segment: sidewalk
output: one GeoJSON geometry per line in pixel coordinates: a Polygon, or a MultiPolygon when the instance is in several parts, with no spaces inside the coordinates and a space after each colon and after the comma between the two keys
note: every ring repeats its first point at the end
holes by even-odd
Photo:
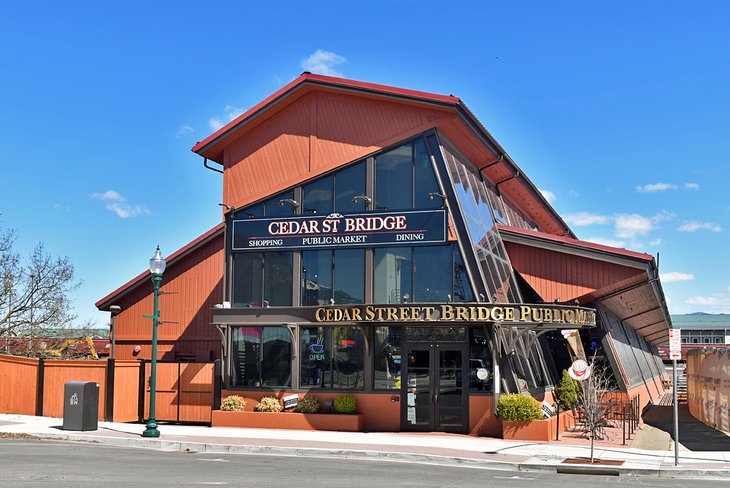
{"type": "Polygon", "coordinates": [[[587,458],[590,454],[590,445],[569,445],[570,439],[565,438],[559,443],[531,443],[472,436],[434,433],[422,434],[400,433],[357,433],[263,429],[215,428],[203,426],[160,425],[161,437],[157,439],[143,438],[141,434],[145,426],[141,424],[99,422],[99,430],[82,432],[61,430],[62,419],[6,414],[0,414],[0,432],[45,438],[98,443],[112,446],[217,453],[266,454],[331,457],[453,465],[510,470],[632,475],[691,478],[703,477],[730,478],[730,451],[713,451],[695,452],[684,449],[680,451],[679,466],[675,467],[673,446],[666,450],[651,450],[617,446],[597,446],[593,455],[603,463],[596,465],[565,463],[566,458],[587,458]]]}

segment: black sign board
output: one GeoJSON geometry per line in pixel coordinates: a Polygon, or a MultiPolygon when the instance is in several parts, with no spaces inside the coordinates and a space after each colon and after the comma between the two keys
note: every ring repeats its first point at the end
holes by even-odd
{"type": "Polygon", "coordinates": [[[445,210],[424,210],[399,212],[352,214],[343,215],[335,213],[325,216],[309,216],[263,219],[256,218],[236,220],[232,223],[233,234],[232,251],[257,249],[268,250],[314,248],[383,246],[443,243],[447,238],[445,210]]]}

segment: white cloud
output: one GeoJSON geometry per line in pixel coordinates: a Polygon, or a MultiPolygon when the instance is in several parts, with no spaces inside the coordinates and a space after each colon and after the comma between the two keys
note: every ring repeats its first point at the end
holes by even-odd
{"type": "Polygon", "coordinates": [[[564,217],[565,221],[570,225],[575,226],[584,226],[598,224],[605,224],[611,221],[611,217],[603,215],[586,212],[579,212],[574,214],[566,214],[564,217]]]}
{"type": "Polygon", "coordinates": [[[685,189],[694,190],[699,190],[700,186],[699,184],[693,183],[686,183],[683,185],[685,189]]]}
{"type": "Polygon", "coordinates": [[[346,58],[333,52],[320,49],[318,49],[307,58],[301,62],[301,67],[306,71],[328,76],[342,77],[344,76],[341,72],[334,69],[334,66],[346,62],[346,58]]]}
{"type": "Polygon", "coordinates": [[[212,130],[216,131],[220,129],[240,115],[245,111],[240,108],[229,105],[224,106],[224,113],[221,115],[212,117],[209,121],[209,124],[212,130]]]}
{"type": "Polygon", "coordinates": [[[659,246],[663,244],[663,240],[660,238],[658,238],[651,241],[650,241],[649,245],[652,246],[659,246]]]}
{"type": "Polygon", "coordinates": [[[638,235],[642,235],[647,234],[655,228],[652,219],[638,214],[617,214],[614,220],[616,236],[620,238],[632,238],[638,235]]]}
{"type": "Polygon", "coordinates": [[[556,201],[556,197],[553,192],[547,190],[543,190],[541,189],[539,190],[548,202],[548,203],[552,203],[556,201]]]}
{"type": "Polygon", "coordinates": [[[695,280],[695,276],[693,274],[680,272],[669,272],[667,273],[661,273],[660,277],[662,281],[667,283],[672,282],[691,281],[695,280]]]}
{"type": "Polygon", "coordinates": [[[589,242],[595,243],[617,248],[625,248],[627,242],[608,238],[596,237],[593,237],[586,239],[589,242]]]}
{"type": "Polygon", "coordinates": [[[114,212],[119,218],[128,218],[143,215],[151,215],[151,211],[143,205],[130,205],[123,196],[113,190],[108,190],[103,193],[94,193],[90,195],[92,199],[100,200],[106,202],[105,208],[110,211],[114,212]]]}
{"type": "Polygon", "coordinates": [[[192,134],[194,131],[192,127],[188,124],[181,125],[175,137],[178,139],[185,136],[192,134]]]}
{"type": "Polygon", "coordinates": [[[695,232],[699,230],[708,230],[714,232],[722,232],[722,227],[717,224],[709,222],[704,222],[690,221],[684,223],[676,228],[677,231],[682,232],[695,232]]]}
{"type": "Polygon", "coordinates": [[[660,183],[648,184],[640,186],[636,186],[636,191],[644,193],[652,193],[669,190],[677,189],[676,185],[666,183],[658,182],[660,183]]]}
{"type": "Polygon", "coordinates": [[[730,313],[730,286],[724,291],[715,293],[710,296],[693,296],[685,300],[685,304],[694,306],[696,311],[711,313],[730,313]]]}

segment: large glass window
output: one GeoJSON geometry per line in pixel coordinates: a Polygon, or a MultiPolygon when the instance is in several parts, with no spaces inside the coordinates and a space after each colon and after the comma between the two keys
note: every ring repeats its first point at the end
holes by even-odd
{"type": "Polygon", "coordinates": [[[365,266],[364,261],[365,255],[363,249],[334,250],[334,283],[333,287],[334,291],[334,299],[336,304],[349,304],[364,303],[365,300],[364,293],[365,266]]]}
{"type": "Polygon", "coordinates": [[[333,303],[341,304],[364,303],[364,250],[360,249],[306,251],[302,251],[302,305],[321,305],[333,303]]]}
{"type": "Polygon", "coordinates": [[[362,212],[367,209],[367,202],[364,200],[353,201],[354,196],[366,195],[366,166],[365,162],[360,162],[335,173],[335,198],[334,211],[341,213],[349,213],[362,212]]]}
{"type": "Polygon", "coordinates": [[[266,252],[264,255],[264,298],[265,304],[276,306],[291,306],[292,302],[293,269],[291,252],[266,252]]]}
{"type": "Polygon", "coordinates": [[[302,278],[303,282],[302,299],[302,305],[321,305],[330,304],[329,299],[332,298],[332,250],[320,250],[318,251],[302,251],[302,278]]]}
{"type": "Polygon", "coordinates": [[[451,246],[431,246],[427,247],[413,247],[414,285],[413,295],[415,302],[443,302],[450,301],[452,297],[452,258],[453,253],[451,246]]]}
{"type": "Polygon", "coordinates": [[[232,294],[234,307],[259,307],[267,305],[276,306],[290,306],[292,301],[292,252],[243,252],[233,254],[233,290],[232,294]]]}
{"type": "Polygon", "coordinates": [[[329,215],[333,210],[333,187],[334,179],[331,175],[317,180],[302,187],[303,198],[302,207],[302,213],[306,215],[310,214],[329,215]]]}
{"type": "Polygon", "coordinates": [[[263,253],[259,252],[247,252],[233,254],[233,288],[232,299],[234,307],[261,306],[262,302],[263,266],[263,253]]]}
{"type": "Polygon", "coordinates": [[[480,391],[491,391],[493,386],[492,377],[493,372],[492,361],[492,356],[487,335],[484,327],[471,327],[469,330],[469,373],[470,389],[480,391]]]}
{"type": "Polygon", "coordinates": [[[398,326],[382,326],[374,328],[373,376],[374,374],[373,389],[383,389],[398,390],[401,386],[401,359],[402,327],[398,326]]]}
{"type": "Polygon", "coordinates": [[[235,327],[232,332],[232,387],[291,387],[291,366],[292,348],[291,335],[285,327],[235,327]]]}
{"type": "Polygon", "coordinates": [[[308,327],[300,329],[301,347],[301,386],[305,388],[352,389],[362,389],[364,384],[364,340],[362,328],[351,326],[339,326],[337,327],[308,327]]]}
{"type": "Polygon", "coordinates": [[[439,208],[443,203],[442,199],[433,195],[440,193],[428,152],[422,139],[418,139],[387,152],[375,158],[375,197],[376,209],[399,210],[424,209],[439,208]]]}
{"type": "Polygon", "coordinates": [[[375,303],[400,303],[411,302],[412,292],[412,249],[408,247],[386,247],[374,249],[374,297],[375,303]]]}
{"type": "Polygon", "coordinates": [[[393,247],[374,248],[374,303],[444,302],[451,301],[474,301],[473,293],[458,246],[449,246],[393,247]]]}

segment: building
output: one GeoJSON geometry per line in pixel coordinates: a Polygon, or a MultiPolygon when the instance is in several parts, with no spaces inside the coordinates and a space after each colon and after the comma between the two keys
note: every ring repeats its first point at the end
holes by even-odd
{"type": "MultiPolygon", "coordinates": [[[[203,361],[222,358],[224,390],[252,398],[293,392],[313,394],[325,401],[345,392],[356,395],[368,431],[436,431],[493,434],[499,425],[494,413],[495,400],[501,392],[525,392],[550,402],[552,387],[575,357],[594,357],[613,373],[616,389],[647,404],[661,394],[663,369],[656,347],[667,341],[670,322],[654,259],[648,255],[579,240],[510,157],[459,98],[305,73],[194,147],[205,167],[223,174],[223,222],[169,257],[163,288],[177,293],[161,297],[162,321],[160,329],[160,358],[203,361]]],[[[143,273],[96,303],[100,311],[119,305],[115,333],[118,358],[150,357],[150,320],[142,318],[152,307],[150,276],[143,273]]]]}
{"type": "MultiPolygon", "coordinates": [[[[681,329],[681,336],[682,360],[684,360],[688,351],[697,348],[706,348],[710,347],[719,348],[726,348],[730,347],[730,314],[723,314],[691,313],[693,314],[670,315],[674,328],[681,329]]],[[[664,361],[669,361],[669,355],[668,346],[659,346],[659,352],[660,356],[664,361]]]]}

